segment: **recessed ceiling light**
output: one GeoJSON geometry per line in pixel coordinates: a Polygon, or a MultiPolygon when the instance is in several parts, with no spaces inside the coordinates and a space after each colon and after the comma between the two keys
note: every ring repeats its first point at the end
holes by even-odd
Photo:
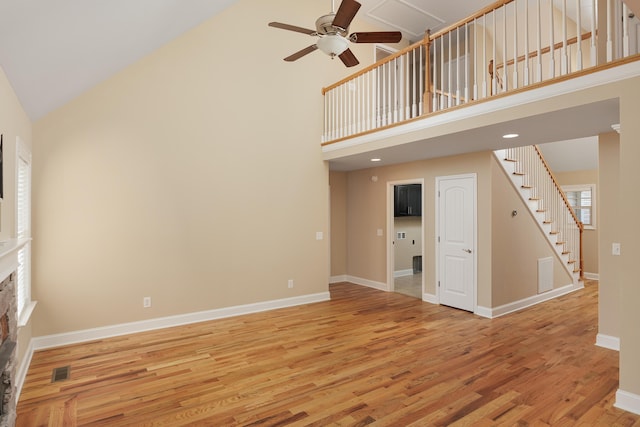
{"type": "Polygon", "coordinates": [[[507,134],[503,135],[503,138],[506,139],[516,138],[520,135],[516,133],[509,133],[511,134],[507,134]]]}
{"type": "Polygon", "coordinates": [[[369,160],[372,162],[379,162],[382,160],[379,158],[373,158],[369,160]]]}

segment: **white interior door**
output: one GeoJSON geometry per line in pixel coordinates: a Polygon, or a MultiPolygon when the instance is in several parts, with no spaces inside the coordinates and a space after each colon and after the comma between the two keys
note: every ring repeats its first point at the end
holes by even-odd
{"type": "Polygon", "coordinates": [[[442,177],[437,178],[438,234],[438,272],[439,300],[441,304],[473,312],[476,304],[476,258],[475,254],[476,226],[476,177],[474,173],[473,175],[442,177]]]}

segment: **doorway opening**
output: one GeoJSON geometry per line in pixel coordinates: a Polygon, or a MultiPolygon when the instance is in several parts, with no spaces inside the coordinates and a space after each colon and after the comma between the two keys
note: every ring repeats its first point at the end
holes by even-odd
{"type": "Polygon", "coordinates": [[[424,241],[423,190],[424,186],[422,179],[389,182],[388,190],[389,200],[388,207],[389,229],[388,256],[388,286],[391,291],[400,293],[423,300],[424,291],[423,268],[424,241]]]}

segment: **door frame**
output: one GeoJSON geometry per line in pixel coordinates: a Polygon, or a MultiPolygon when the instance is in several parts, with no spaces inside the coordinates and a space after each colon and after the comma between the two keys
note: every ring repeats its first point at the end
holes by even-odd
{"type": "Polygon", "coordinates": [[[422,205],[421,226],[422,233],[421,246],[422,265],[421,292],[421,299],[425,302],[425,276],[424,272],[425,256],[425,191],[424,178],[411,179],[392,181],[387,181],[387,240],[386,244],[387,260],[387,291],[394,292],[395,288],[394,283],[395,255],[394,244],[395,233],[394,212],[394,188],[397,185],[412,184],[421,184],[421,201],[422,205]]]}
{"type": "Polygon", "coordinates": [[[478,287],[478,264],[477,249],[478,245],[477,241],[478,231],[478,206],[477,202],[478,196],[477,173],[468,173],[464,174],[441,176],[437,176],[435,180],[435,260],[435,274],[436,302],[440,304],[440,261],[440,241],[439,243],[441,221],[440,216],[440,195],[439,197],[440,183],[443,181],[453,179],[472,179],[474,188],[473,203],[473,252],[472,256],[473,262],[473,311],[475,313],[477,309],[478,287]]]}

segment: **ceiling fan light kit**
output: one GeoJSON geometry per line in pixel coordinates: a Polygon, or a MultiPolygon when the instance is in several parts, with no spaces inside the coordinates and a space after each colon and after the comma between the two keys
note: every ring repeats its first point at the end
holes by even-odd
{"type": "Polygon", "coordinates": [[[337,35],[333,35],[329,34],[331,35],[326,35],[320,38],[317,43],[317,47],[323,52],[328,55],[332,57],[338,56],[348,49],[348,41],[344,37],[337,35]]]}
{"type": "Polygon", "coordinates": [[[318,49],[333,58],[338,56],[346,67],[356,66],[359,62],[349,47],[349,43],[398,43],[402,37],[401,32],[361,32],[348,35],[348,28],[362,4],[354,0],[343,0],[337,12],[333,13],[333,0],[332,4],[332,12],[317,19],[315,31],[310,29],[272,21],[269,26],[290,31],[302,33],[319,38],[317,42],[283,59],[288,62],[292,62],[318,49]]]}

